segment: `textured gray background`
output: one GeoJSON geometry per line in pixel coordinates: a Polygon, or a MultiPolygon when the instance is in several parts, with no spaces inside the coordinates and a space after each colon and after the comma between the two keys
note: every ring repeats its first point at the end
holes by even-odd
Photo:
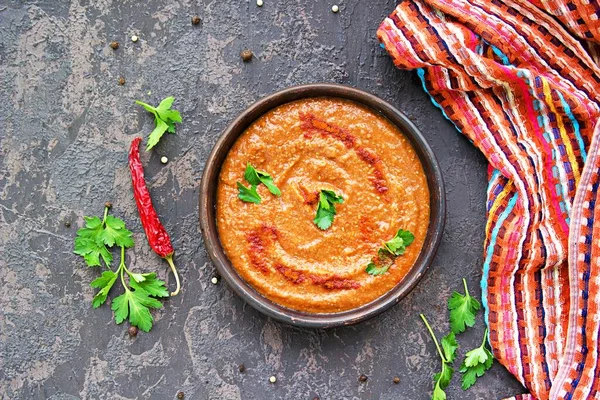
{"type": "MultiPolygon", "coordinates": [[[[439,334],[447,330],[445,300],[464,275],[478,294],[483,238],[486,161],[429,102],[414,74],[396,70],[376,40],[375,31],[382,18],[392,11],[395,0],[343,0],[338,15],[329,11],[332,3],[319,0],[266,0],[263,8],[245,0],[196,1],[110,1],[0,1],[0,349],[0,399],[171,399],[182,389],[188,399],[329,399],[428,399],[432,374],[439,366],[435,348],[417,315],[425,311],[439,334]],[[287,86],[322,81],[348,84],[381,96],[410,116],[426,135],[440,160],[447,185],[448,215],[444,239],[435,262],[417,288],[396,307],[377,318],[354,327],[324,331],[289,328],[269,320],[247,306],[223,285],[209,283],[214,271],[204,250],[197,222],[198,185],[205,159],[221,131],[239,112],[260,97],[287,86]],[[165,308],[155,313],[155,329],[132,340],[127,336],[127,324],[116,326],[108,305],[92,311],[91,301],[94,291],[87,285],[98,273],[71,252],[74,234],[86,215],[99,215],[108,199],[115,204],[114,211],[135,233],[136,247],[128,252],[129,266],[157,271],[167,278],[166,264],[151,251],[142,232],[132,196],[126,153],[133,136],[151,132],[153,119],[132,101],[139,98],[154,104],[167,95],[174,95],[185,122],[143,159],[155,204],[174,240],[177,262],[183,278],[183,294],[164,302],[165,308]],[[241,62],[238,52],[248,46],[257,56],[249,65],[241,62]],[[197,28],[190,25],[190,16],[198,13],[203,21],[197,28]],[[112,39],[122,43],[117,52],[106,46],[112,39]],[[360,385],[356,378],[364,372],[370,379],[360,385]],[[164,167],[158,160],[165,154],[171,161],[164,167]],[[128,40],[134,32],[141,38],[136,44],[128,40]],[[243,375],[236,368],[241,362],[248,368],[243,375]],[[275,386],[267,382],[272,374],[279,378],[275,386]],[[126,85],[117,86],[118,76],[126,77],[126,85]],[[400,376],[401,384],[393,385],[392,377],[400,376]]],[[[468,392],[462,392],[456,377],[448,391],[450,399],[496,399],[524,391],[503,368],[497,365],[468,392]]],[[[476,328],[459,338],[465,349],[479,344],[483,328],[480,314],[476,328]]]]}

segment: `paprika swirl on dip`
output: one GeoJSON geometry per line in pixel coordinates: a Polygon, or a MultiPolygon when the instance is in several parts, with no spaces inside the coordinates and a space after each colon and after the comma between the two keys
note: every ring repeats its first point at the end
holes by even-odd
{"type": "Polygon", "coordinates": [[[222,246],[233,267],[243,279],[265,297],[287,308],[310,313],[333,313],[353,309],[377,299],[396,286],[409,271],[418,258],[427,234],[430,217],[430,196],[426,177],[420,160],[409,141],[395,125],[369,108],[349,100],[337,98],[318,97],[298,100],[274,108],[253,122],[233,145],[222,166],[217,189],[217,227],[222,246]],[[411,232],[415,238],[402,255],[394,256],[388,270],[378,275],[367,273],[367,267],[387,241],[392,240],[400,229],[411,232]],[[243,177],[248,164],[269,175],[282,194],[276,197],[264,183],[256,186],[261,204],[243,201],[239,197],[238,182],[250,189],[250,183],[243,177]],[[334,220],[328,229],[320,229],[314,222],[322,190],[328,190],[343,198],[343,203],[336,203],[334,220]]]}

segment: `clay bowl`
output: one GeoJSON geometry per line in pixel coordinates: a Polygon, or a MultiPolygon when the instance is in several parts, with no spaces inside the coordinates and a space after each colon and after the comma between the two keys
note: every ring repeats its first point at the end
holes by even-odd
{"type": "Polygon", "coordinates": [[[325,328],[355,324],[381,313],[400,301],[417,284],[432,261],[441,239],[445,222],[445,192],[440,168],[432,150],[416,126],[401,112],[386,102],[366,92],[349,87],[335,84],[311,84],[287,88],[257,101],[243,112],[226,128],[210,154],[206,163],[200,189],[200,225],[206,249],[219,274],[236,293],[254,308],[266,315],[282,322],[297,326],[316,328],[325,328]],[[222,164],[233,144],[249,125],[265,113],[274,108],[285,103],[305,98],[324,96],[348,99],[369,107],[384,116],[398,127],[411,142],[423,165],[430,191],[430,220],[429,229],[421,252],[416,262],[405,278],[386,294],[366,305],[344,312],[328,314],[312,314],[289,309],[272,302],[257,292],[239,276],[225,254],[221,245],[216,224],[216,195],[219,175],[222,164]]]}

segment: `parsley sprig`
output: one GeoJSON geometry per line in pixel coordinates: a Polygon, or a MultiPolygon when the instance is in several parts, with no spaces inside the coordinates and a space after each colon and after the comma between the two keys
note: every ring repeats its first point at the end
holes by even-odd
{"type": "Polygon", "coordinates": [[[378,250],[377,257],[372,259],[370,263],[366,266],[366,271],[368,274],[376,276],[385,274],[393,264],[396,257],[404,254],[406,250],[406,247],[413,243],[414,239],[414,235],[407,230],[399,229],[396,234],[391,240],[384,242],[383,247],[378,250]]]}
{"type": "Polygon", "coordinates": [[[243,201],[257,204],[261,204],[261,198],[257,191],[257,185],[264,184],[272,194],[279,197],[281,193],[280,189],[276,186],[272,177],[267,172],[256,170],[257,169],[248,162],[244,175],[245,180],[250,183],[250,187],[245,187],[241,182],[237,182],[237,186],[239,191],[238,197],[243,201]]]}
{"type": "Polygon", "coordinates": [[[172,109],[171,108],[174,101],[174,97],[168,97],[163,99],[157,107],[154,107],[148,104],[138,100],[135,101],[136,104],[140,105],[153,114],[155,118],[155,128],[149,136],[146,149],[147,151],[154,147],[159,141],[165,132],[175,133],[175,124],[183,122],[179,111],[172,109]]]}
{"type": "Polygon", "coordinates": [[[444,391],[450,383],[454,372],[452,365],[455,359],[458,346],[454,333],[451,332],[441,339],[441,348],[433,331],[426,318],[423,314],[419,314],[425,324],[436,346],[441,362],[441,371],[435,374],[433,379],[435,383],[434,390],[432,396],[432,400],[446,400],[446,395],[444,391]]]}
{"type": "Polygon", "coordinates": [[[343,197],[337,195],[334,191],[328,190],[321,190],[319,197],[319,202],[315,217],[313,221],[321,230],[326,230],[332,225],[334,218],[337,213],[335,208],[335,204],[342,204],[344,201],[343,197]]]}
{"type": "Polygon", "coordinates": [[[102,220],[98,217],[85,217],[86,226],[78,230],[75,244],[74,253],[82,256],[89,267],[102,266],[101,259],[107,268],[101,275],[90,283],[91,287],[99,289],[92,301],[93,308],[97,308],[105,303],[110,292],[119,277],[125,292],[112,300],[112,308],[116,323],[119,324],[128,318],[132,326],[136,326],[147,333],[152,327],[153,319],[150,313],[150,308],[161,308],[162,304],[155,298],[169,297],[165,282],[157,278],[156,273],[134,273],[125,266],[125,249],[134,246],[132,232],[125,228],[125,223],[120,219],[108,214],[110,206],[106,205],[102,220]],[[114,272],[110,267],[113,257],[109,249],[116,246],[120,248],[120,264],[114,272]]]}
{"type": "Polygon", "coordinates": [[[490,369],[493,363],[494,357],[490,350],[486,346],[488,335],[488,329],[486,328],[481,346],[468,352],[461,366],[460,371],[463,374],[461,386],[463,390],[467,390],[476,382],[477,378],[483,376],[486,371],[490,369]]]}
{"type": "Polygon", "coordinates": [[[272,194],[276,196],[281,196],[281,192],[278,187],[274,183],[273,178],[267,173],[263,171],[256,170],[254,166],[247,162],[247,166],[244,175],[245,180],[249,182],[253,186],[257,186],[261,183],[265,185],[272,194]]]}
{"type": "Polygon", "coordinates": [[[463,283],[465,291],[464,295],[454,291],[448,301],[448,308],[450,312],[450,325],[453,332],[457,334],[465,331],[467,327],[473,327],[475,323],[475,315],[481,306],[478,300],[471,296],[470,297],[466,281],[463,277],[463,283]]]}
{"type": "MultiPolygon", "coordinates": [[[[446,400],[446,395],[444,391],[450,382],[454,371],[452,366],[458,346],[454,335],[465,331],[467,327],[474,327],[476,314],[481,307],[480,302],[471,296],[465,279],[463,279],[465,294],[463,295],[455,291],[448,300],[448,308],[450,312],[450,322],[451,332],[442,339],[440,347],[431,327],[423,314],[420,315],[435,343],[442,362],[442,371],[434,375],[435,384],[431,400],[446,400]]],[[[492,366],[494,358],[492,353],[486,346],[488,334],[488,329],[486,328],[482,345],[468,352],[459,370],[462,374],[462,389],[467,390],[492,366]]]]}

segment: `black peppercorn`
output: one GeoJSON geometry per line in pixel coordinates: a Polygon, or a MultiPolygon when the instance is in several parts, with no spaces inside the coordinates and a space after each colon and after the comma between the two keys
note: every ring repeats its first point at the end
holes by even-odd
{"type": "Polygon", "coordinates": [[[240,373],[244,373],[246,369],[245,365],[244,364],[240,364],[238,368],[238,369],[240,373]]]}
{"type": "Polygon", "coordinates": [[[192,17],[191,22],[194,25],[198,25],[201,21],[200,17],[196,15],[192,17]]]}
{"type": "Polygon", "coordinates": [[[368,379],[368,377],[366,375],[362,374],[359,377],[359,381],[362,383],[366,382],[368,379]]]}
{"type": "Polygon", "coordinates": [[[116,41],[112,41],[109,45],[112,49],[117,50],[119,47],[119,43],[116,41]]]}
{"type": "Polygon", "coordinates": [[[183,391],[179,391],[177,394],[177,399],[182,400],[180,399],[184,399],[185,396],[183,391]]]}
{"type": "Polygon", "coordinates": [[[130,326],[128,329],[128,333],[130,337],[136,337],[138,333],[138,328],[135,326],[130,326]]]}
{"type": "Polygon", "coordinates": [[[244,49],[246,50],[241,51],[240,55],[242,59],[244,62],[248,62],[252,60],[253,54],[249,49],[244,49]]]}

